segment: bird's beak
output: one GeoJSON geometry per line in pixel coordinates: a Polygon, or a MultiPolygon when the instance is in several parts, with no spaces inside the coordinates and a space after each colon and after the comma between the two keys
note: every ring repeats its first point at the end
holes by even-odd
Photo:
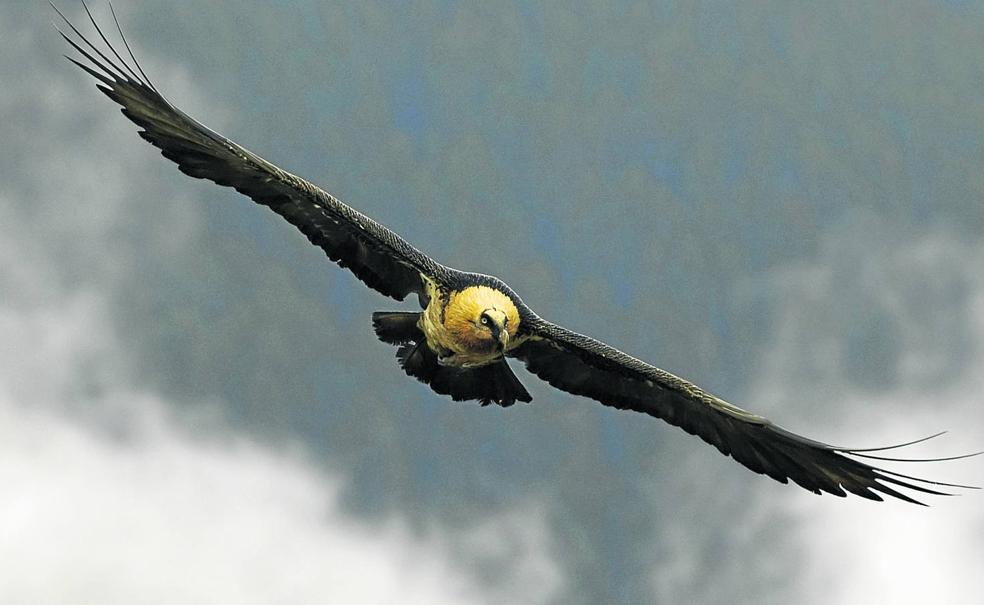
{"type": "Polygon", "coordinates": [[[509,334],[506,329],[502,329],[498,335],[498,341],[500,346],[500,350],[505,350],[508,344],[509,340],[509,334]]]}

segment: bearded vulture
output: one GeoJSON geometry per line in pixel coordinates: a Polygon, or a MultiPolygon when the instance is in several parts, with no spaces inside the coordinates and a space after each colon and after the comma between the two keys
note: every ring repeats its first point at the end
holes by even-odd
{"type": "Polygon", "coordinates": [[[847,492],[876,501],[884,495],[922,504],[901,489],[935,495],[947,495],[940,487],[973,487],[925,480],[872,466],[861,459],[898,460],[871,454],[916,442],[881,448],[861,449],[836,447],[794,434],[761,417],[737,407],[687,381],[592,338],[573,332],[539,317],[507,284],[492,276],[465,272],[440,264],[388,229],[315,185],[276,166],[201,124],[170,103],[156,88],[136,60],[116,19],[116,27],[130,60],[122,58],[84,7],[103,45],[92,43],[52,5],[75,36],[58,31],[82,57],[69,59],[98,81],[97,88],[122,107],[122,113],[140,128],[139,135],[153,145],[183,173],[232,188],[283,217],[340,266],[346,268],[369,287],[398,301],[415,294],[422,311],[389,311],[372,313],[373,329],[380,340],[398,347],[396,356],[404,372],[456,401],[470,400],[507,407],[518,401],[531,402],[530,394],[511,370],[506,358],[519,359],[530,372],[556,388],[618,409],[631,410],[658,418],[699,437],[753,471],[787,484],[790,480],[811,492],[845,496],[847,492]]]}

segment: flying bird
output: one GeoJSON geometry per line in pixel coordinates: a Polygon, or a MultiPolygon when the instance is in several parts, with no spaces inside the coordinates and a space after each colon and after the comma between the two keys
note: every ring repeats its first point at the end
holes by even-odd
{"type": "Polygon", "coordinates": [[[888,447],[863,449],[836,447],[794,434],[759,416],[731,404],[685,380],[598,341],[545,320],[528,307],[514,291],[496,277],[461,271],[435,261],[392,231],[317,186],[274,165],[187,115],[164,98],[138,63],[113,12],[114,21],[129,61],[111,44],[83,1],[86,13],[102,43],[94,45],[53,5],[74,36],[58,31],[81,57],[66,57],[97,80],[97,88],[122,107],[122,113],[140,128],[139,135],[157,148],[185,174],[231,187],[286,219],[332,259],[375,291],[399,301],[414,294],[421,310],[373,312],[372,326],[379,339],[397,347],[396,357],[404,372],[457,401],[471,400],[506,407],[532,399],[507,362],[508,357],[522,362],[528,371],[558,389],[619,409],[631,410],[659,418],[697,436],[751,470],[787,484],[789,480],[812,492],[845,496],[848,492],[874,501],[885,495],[922,505],[904,489],[930,495],[948,495],[940,487],[973,487],[925,480],[872,466],[863,459],[902,460],[872,453],[910,445],[933,437],[888,447]]]}

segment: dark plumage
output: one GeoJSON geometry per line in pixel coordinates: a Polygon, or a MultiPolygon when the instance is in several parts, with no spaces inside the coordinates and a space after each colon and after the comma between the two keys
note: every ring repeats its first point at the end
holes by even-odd
{"type": "Polygon", "coordinates": [[[967,487],[924,480],[873,467],[858,458],[882,459],[866,450],[835,447],[798,436],[706,392],[684,380],[593,339],[553,324],[537,316],[509,287],[494,277],[458,271],[437,263],[390,230],[307,181],[281,169],[190,118],[163,97],[143,72],[119,31],[131,61],[125,60],[112,46],[89,14],[106,50],[100,50],[64,19],[79,40],[61,34],[89,63],[69,58],[98,81],[97,88],[122,107],[123,114],[142,129],[139,134],[186,174],[231,187],[284,217],[333,260],[372,288],[398,301],[416,293],[423,312],[374,312],[373,325],[378,338],[398,347],[397,359],[405,372],[455,400],[474,400],[506,406],[532,398],[508,366],[507,356],[521,360],[529,371],[559,389],[596,400],[611,407],[636,411],[662,419],[699,437],[752,470],[786,484],[789,480],[813,492],[844,496],[847,492],[878,501],[884,494],[915,503],[915,499],[898,488],[936,495],[944,494],[936,486],[967,487]]]}

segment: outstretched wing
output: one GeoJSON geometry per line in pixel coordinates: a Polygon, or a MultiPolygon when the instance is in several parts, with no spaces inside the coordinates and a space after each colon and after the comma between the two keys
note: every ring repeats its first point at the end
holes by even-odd
{"type": "Polygon", "coordinates": [[[510,355],[524,361],[530,371],[556,388],[578,395],[589,397],[609,406],[641,412],[664,420],[697,436],[750,469],[786,484],[790,480],[810,491],[844,496],[849,492],[871,500],[883,500],[878,492],[917,504],[921,503],[892,486],[935,495],[949,495],[928,486],[972,487],[929,481],[874,467],[855,458],[894,459],[877,457],[869,452],[893,448],[843,449],[808,439],[785,430],[766,419],[741,409],[676,376],[641,361],[598,341],[534,317],[526,328],[533,335],[510,355]]]}
{"type": "Polygon", "coordinates": [[[66,41],[88,61],[89,65],[70,57],[66,57],[98,80],[97,88],[122,107],[122,113],[141,128],[140,136],[161,150],[162,155],[176,163],[185,174],[234,188],[277,213],[299,229],[314,244],[322,248],[331,260],[349,269],[371,288],[400,301],[411,293],[425,296],[421,275],[443,284],[449,270],[419,251],[391,230],[355,210],[313,184],[281,169],[201,124],[175,107],[160,94],[140,67],[129,48],[117,20],[117,28],[133,63],[126,61],[109,42],[86,7],[86,11],[112,59],[89,40],[52,5],[79,40],[74,40],[59,29],[66,41]]]}

